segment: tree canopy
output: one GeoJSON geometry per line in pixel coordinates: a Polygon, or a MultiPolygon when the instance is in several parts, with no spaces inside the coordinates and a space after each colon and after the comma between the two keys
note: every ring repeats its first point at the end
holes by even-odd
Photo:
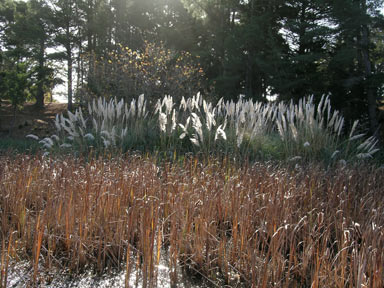
{"type": "MultiPolygon", "coordinates": [[[[312,95],[318,100],[325,94],[329,94],[335,107],[343,112],[347,119],[357,118],[366,119],[372,133],[376,132],[379,126],[378,108],[384,96],[384,71],[383,4],[384,0],[273,0],[269,1],[259,0],[30,0],[24,1],[0,0],[0,57],[2,81],[10,81],[8,76],[20,71],[21,75],[15,78],[21,81],[28,75],[28,84],[24,89],[28,95],[36,99],[36,106],[44,106],[44,95],[50,92],[60,76],[67,84],[68,108],[72,109],[72,102],[82,102],[96,96],[107,96],[125,98],[137,97],[136,93],[146,93],[150,97],[158,97],[162,93],[177,93],[176,98],[199,92],[214,100],[219,98],[234,99],[242,95],[256,100],[269,101],[273,96],[281,100],[295,100],[312,95]]],[[[2,91],[2,97],[20,97],[20,92],[12,96],[10,91],[2,91]]],[[[2,90],[7,89],[10,82],[0,84],[2,90]]]]}

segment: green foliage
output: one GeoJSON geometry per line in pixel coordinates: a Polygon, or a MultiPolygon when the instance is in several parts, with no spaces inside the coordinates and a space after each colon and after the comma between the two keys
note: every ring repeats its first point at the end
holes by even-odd
{"type": "Polygon", "coordinates": [[[22,106],[28,98],[30,85],[30,73],[27,69],[27,65],[24,63],[18,63],[13,65],[6,70],[0,72],[1,81],[0,86],[0,95],[2,99],[10,100],[10,101],[15,110],[16,109],[22,106]]]}
{"type": "MultiPolygon", "coordinates": [[[[31,84],[30,95],[36,99],[36,105],[42,107],[44,103],[44,95],[52,90],[55,83],[54,71],[49,60],[49,53],[47,53],[47,48],[52,46],[53,43],[51,37],[52,26],[50,20],[51,10],[48,4],[44,1],[31,0],[27,2],[18,2],[8,1],[0,10],[2,17],[1,45],[4,49],[3,53],[8,63],[28,63],[28,71],[30,75],[31,84]]],[[[19,80],[24,81],[22,76],[19,80]]],[[[26,84],[20,83],[21,87],[26,84]]]]}

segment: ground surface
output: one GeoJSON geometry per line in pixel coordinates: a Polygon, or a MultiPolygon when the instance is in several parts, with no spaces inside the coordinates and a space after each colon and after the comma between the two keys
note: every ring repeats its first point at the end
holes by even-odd
{"type": "Polygon", "coordinates": [[[53,120],[57,114],[65,111],[68,105],[64,103],[47,103],[43,109],[36,109],[32,103],[25,104],[23,108],[16,113],[16,120],[13,126],[13,110],[10,104],[2,101],[0,108],[0,137],[5,137],[9,136],[20,139],[29,134],[34,134],[40,137],[50,136],[54,130],[53,120]],[[9,130],[13,130],[10,135],[9,130]]]}

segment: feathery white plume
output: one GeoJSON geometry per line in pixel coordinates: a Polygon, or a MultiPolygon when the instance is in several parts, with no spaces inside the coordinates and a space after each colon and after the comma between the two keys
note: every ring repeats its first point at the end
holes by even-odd
{"type": "Polygon", "coordinates": [[[26,135],[26,138],[30,138],[35,140],[39,140],[39,137],[33,134],[30,134],[26,135]]]}
{"type": "Polygon", "coordinates": [[[88,140],[92,141],[96,138],[90,133],[88,133],[84,135],[84,138],[88,140]]]}
{"type": "Polygon", "coordinates": [[[222,125],[219,125],[216,131],[214,140],[216,141],[217,139],[222,138],[223,140],[227,140],[226,134],[224,130],[222,129],[222,125]]]}
{"type": "Polygon", "coordinates": [[[71,148],[72,146],[72,145],[68,143],[64,143],[60,145],[60,148],[71,148]]]}
{"type": "Polygon", "coordinates": [[[161,132],[166,132],[167,116],[167,115],[161,112],[159,114],[159,127],[161,132]]]}

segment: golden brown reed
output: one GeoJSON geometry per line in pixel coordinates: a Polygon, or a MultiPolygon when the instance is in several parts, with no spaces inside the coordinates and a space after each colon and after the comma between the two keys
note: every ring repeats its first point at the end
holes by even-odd
{"type": "Polygon", "coordinates": [[[174,286],[178,281],[177,268],[181,267],[193,275],[200,276],[217,285],[241,285],[248,287],[384,287],[384,171],[370,167],[343,167],[326,170],[314,165],[295,169],[267,163],[245,164],[240,168],[227,160],[207,159],[204,163],[193,158],[178,164],[160,163],[149,157],[130,157],[115,159],[96,159],[88,160],[19,155],[13,158],[4,158],[0,160],[1,260],[1,286],[6,287],[9,260],[28,259],[31,264],[35,286],[38,276],[38,266],[67,268],[75,274],[90,268],[101,274],[111,268],[125,269],[128,278],[136,266],[141,274],[144,287],[156,286],[157,268],[161,257],[168,258],[170,278],[174,286]]]}

